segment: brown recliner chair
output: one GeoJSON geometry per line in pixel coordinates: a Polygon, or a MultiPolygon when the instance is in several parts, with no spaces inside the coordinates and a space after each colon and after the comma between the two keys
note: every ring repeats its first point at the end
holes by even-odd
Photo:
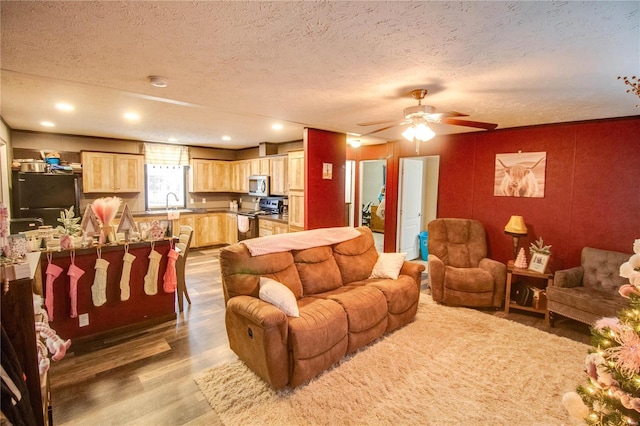
{"type": "Polygon", "coordinates": [[[487,258],[486,236],[484,226],[476,220],[465,219],[442,218],[431,221],[428,226],[428,268],[429,284],[433,300],[441,304],[456,306],[489,307],[499,308],[504,301],[506,278],[506,264],[487,258]]]}

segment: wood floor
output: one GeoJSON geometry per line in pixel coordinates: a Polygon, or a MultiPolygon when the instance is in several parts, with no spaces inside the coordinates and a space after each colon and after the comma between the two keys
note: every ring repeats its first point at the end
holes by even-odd
{"type": "MultiPolygon", "coordinates": [[[[99,340],[73,344],[63,361],[52,363],[50,374],[54,425],[221,425],[220,420],[210,407],[193,380],[194,375],[211,367],[237,359],[228,347],[224,323],[224,301],[219,276],[218,249],[191,251],[187,263],[187,285],[192,302],[177,319],[140,331],[112,336],[99,340]]],[[[555,328],[549,329],[544,323],[543,316],[525,312],[505,315],[503,311],[485,310],[487,314],[499,316],[584,343],[591,342],[588,326],[569,320],[557,320],[555,328]]]]}

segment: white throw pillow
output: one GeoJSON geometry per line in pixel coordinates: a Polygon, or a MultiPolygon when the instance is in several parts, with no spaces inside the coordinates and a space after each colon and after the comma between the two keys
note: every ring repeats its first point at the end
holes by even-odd
{"type": "Polygon", "coordinates": [[[264,301],[269,303],[277,307],[285,313],[286,315],[294,317],[299,317],[299,311],[296,298],[292,291],[285,285],[275,280],[265,277],[260,277],[260,283],[259,298],[264,301]]]}
{"type": "Polygon", "coordinates": [[[406,257],[407,253],[379,253],[379,256],[371,274],[370,278],[380,278],[397,279],[406,257]]]}

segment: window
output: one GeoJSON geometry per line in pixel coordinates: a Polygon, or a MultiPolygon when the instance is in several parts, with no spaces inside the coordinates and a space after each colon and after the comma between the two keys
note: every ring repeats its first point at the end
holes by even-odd
{"type": "Polygon", "coordinates": [[[150,164],[145,164],[146,210],[163,210],[167,208],[167,202],[169,207],[186,208],[186,180],[187,166],[173,166],[150,164]],[[170,195],[171,192],[177,196],[170,195]]]}

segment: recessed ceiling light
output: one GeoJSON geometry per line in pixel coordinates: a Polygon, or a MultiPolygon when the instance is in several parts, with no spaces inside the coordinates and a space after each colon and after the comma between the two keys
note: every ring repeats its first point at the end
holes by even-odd
{"type": "Polygon", "coordinates": [[[226,135],[224,136],[222,136],[222,140],[226,141],[230,141],[231,139],[231,137],[226,135]]]}
{"type": "Polygon", "coordinates": [[[177,138],[172,137],[168,138],[168,141],[171,142],[176,142],[179,140],[175,139],[177,138]]]}
{"type": "Polygon", "coordinates": [[[61,111],[74,111],[75,109],[73,105],[66,103],[60,102],[55,105],[55,108],[61,111]]]}
{"type": "Polygon", "coordinates": [[[140,117],[137,113],[133,112],[127,112],[124,114],[124,118],[130,121],[136,121],[140,119],[140,117]]]}
{"type": "Polygon", "coordinates": [[[55,124],[53,122],[47,121],[44,121],[40,122],[40,124],[45,127],[55,127],[55,124]]]}
{"type": "Polygon", "coordinates": [[[149,76],[148,78],[151,85],[155,87],[162,88],[164,88],[168,86],[168,79],[164,77],[158,76],[149,76]]]}
{"type": "Polygon", "coordinates": [[[358,139],[351,139],[348,141],[350,145],[354,148],[359,148],[362,144],[360,140],[358,139]]]}
{"type": "Polygon", "coordinates": [[[279,123],[276,123],[272,125],[272,129],[275,130],[279,130],[283,129],[283,125],[279,123]]]}

